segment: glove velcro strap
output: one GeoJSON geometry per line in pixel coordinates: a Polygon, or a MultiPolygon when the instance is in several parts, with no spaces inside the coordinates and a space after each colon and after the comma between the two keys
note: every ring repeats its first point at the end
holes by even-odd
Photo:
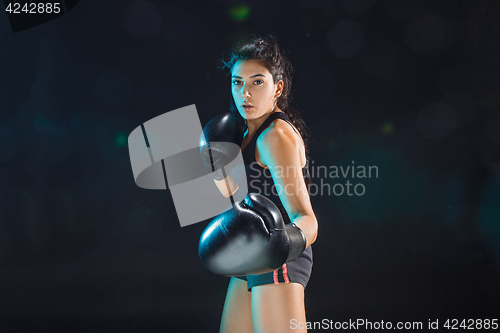
{"type": "Polygon", "coordinates": [[[286,261],[287,262],[294,260],[305,250],[306,244],[306,238],[302,230],[294,223],[286,224],[286,229],[289,240],[289,252],[288,257],[286,261]]]}

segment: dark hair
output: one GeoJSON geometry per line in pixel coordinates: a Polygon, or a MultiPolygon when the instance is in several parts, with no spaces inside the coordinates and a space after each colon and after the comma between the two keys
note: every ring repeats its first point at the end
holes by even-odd
{"type": "MultiPolygon", "coordinates": [[[[252,38],[241,39],[234,44],[228,55],[228,60],[222,59],[221,62],[222,68],[227,68],[231,71],[235,63],[239,60],[258,60],[264,65],[272,75],[274,84],[283,79],[283,89],[282,93],[277,99],[277,107],[287,114],[294,126],[296,127],[304,141],[307,160],[309,157],[309,152],[308,141],[309,137],[305,123],[299,112],[292,106],[291,83],[292,85],[293,68],[291,62],[280,49],[277,40],[274,36],[270,35],[263,37],[258,37],[254,35],[252,38]]],[[[233,98],[231,98],[231,112],[241,119],[241,117],[235,106],[233,98]]]]}

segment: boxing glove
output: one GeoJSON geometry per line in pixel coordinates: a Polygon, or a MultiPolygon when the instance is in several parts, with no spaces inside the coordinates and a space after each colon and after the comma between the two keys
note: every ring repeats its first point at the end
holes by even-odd
{"type": "Polygon", "coordinates": [[[212,176],[218,181],[223,180],[229,172],[223,168],[232,161],[239,154],[244,135],[243,129],[239,121],[233,114],[226,112],[211,119],[203,129],[203,132],[200,137],[200,151],[203,161],[207,173],[213,173],[212,176]]]}
{"type": "Polygon", "coordinates": [[[274,203],[264,196],[256,193],[249,193],[242,202],[236,202],[233,208],[215,217],[206,228],[200,237],[199,248],[199,256],[206,268],[216,274],[227,276],[233,276],[253,274],[260,274],[272,271],[280,267],[284,263],[295,259],[302,253],[306,245],[306,239],[302,231],[294,224],[285,225],[281,213],[274,203]]]}

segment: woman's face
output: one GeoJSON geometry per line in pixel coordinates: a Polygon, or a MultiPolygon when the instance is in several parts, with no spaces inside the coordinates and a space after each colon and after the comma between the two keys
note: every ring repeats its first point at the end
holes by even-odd
{"type": "Polygon", "coordinates": [[[232,95],[236,106],[241,116],[245,119],[256,119],[268,113],[272,112],[275,104],[275,99],[282,93],[283,81],[279,81],[274,85],[271,73],[258,60],[239,60],[234,65],[232,69],[231,85],[232,95]]]}

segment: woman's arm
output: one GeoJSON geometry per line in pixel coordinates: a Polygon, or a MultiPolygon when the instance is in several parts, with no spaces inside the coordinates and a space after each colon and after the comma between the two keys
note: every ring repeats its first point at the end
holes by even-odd
{"type": "Polygon", "coordinates": [[[260,161],[269,168],[280,199],[292,222],[297,224],[303,232],[307,241],[306,248],[316,241],[318,227],[317,220],[311,205],[309,194],[302,173],[300,150],[303,144],[299,137],[287,123],[275,121],[272,125],[265,130],[257,139],[257,149],[260,161]]]}

